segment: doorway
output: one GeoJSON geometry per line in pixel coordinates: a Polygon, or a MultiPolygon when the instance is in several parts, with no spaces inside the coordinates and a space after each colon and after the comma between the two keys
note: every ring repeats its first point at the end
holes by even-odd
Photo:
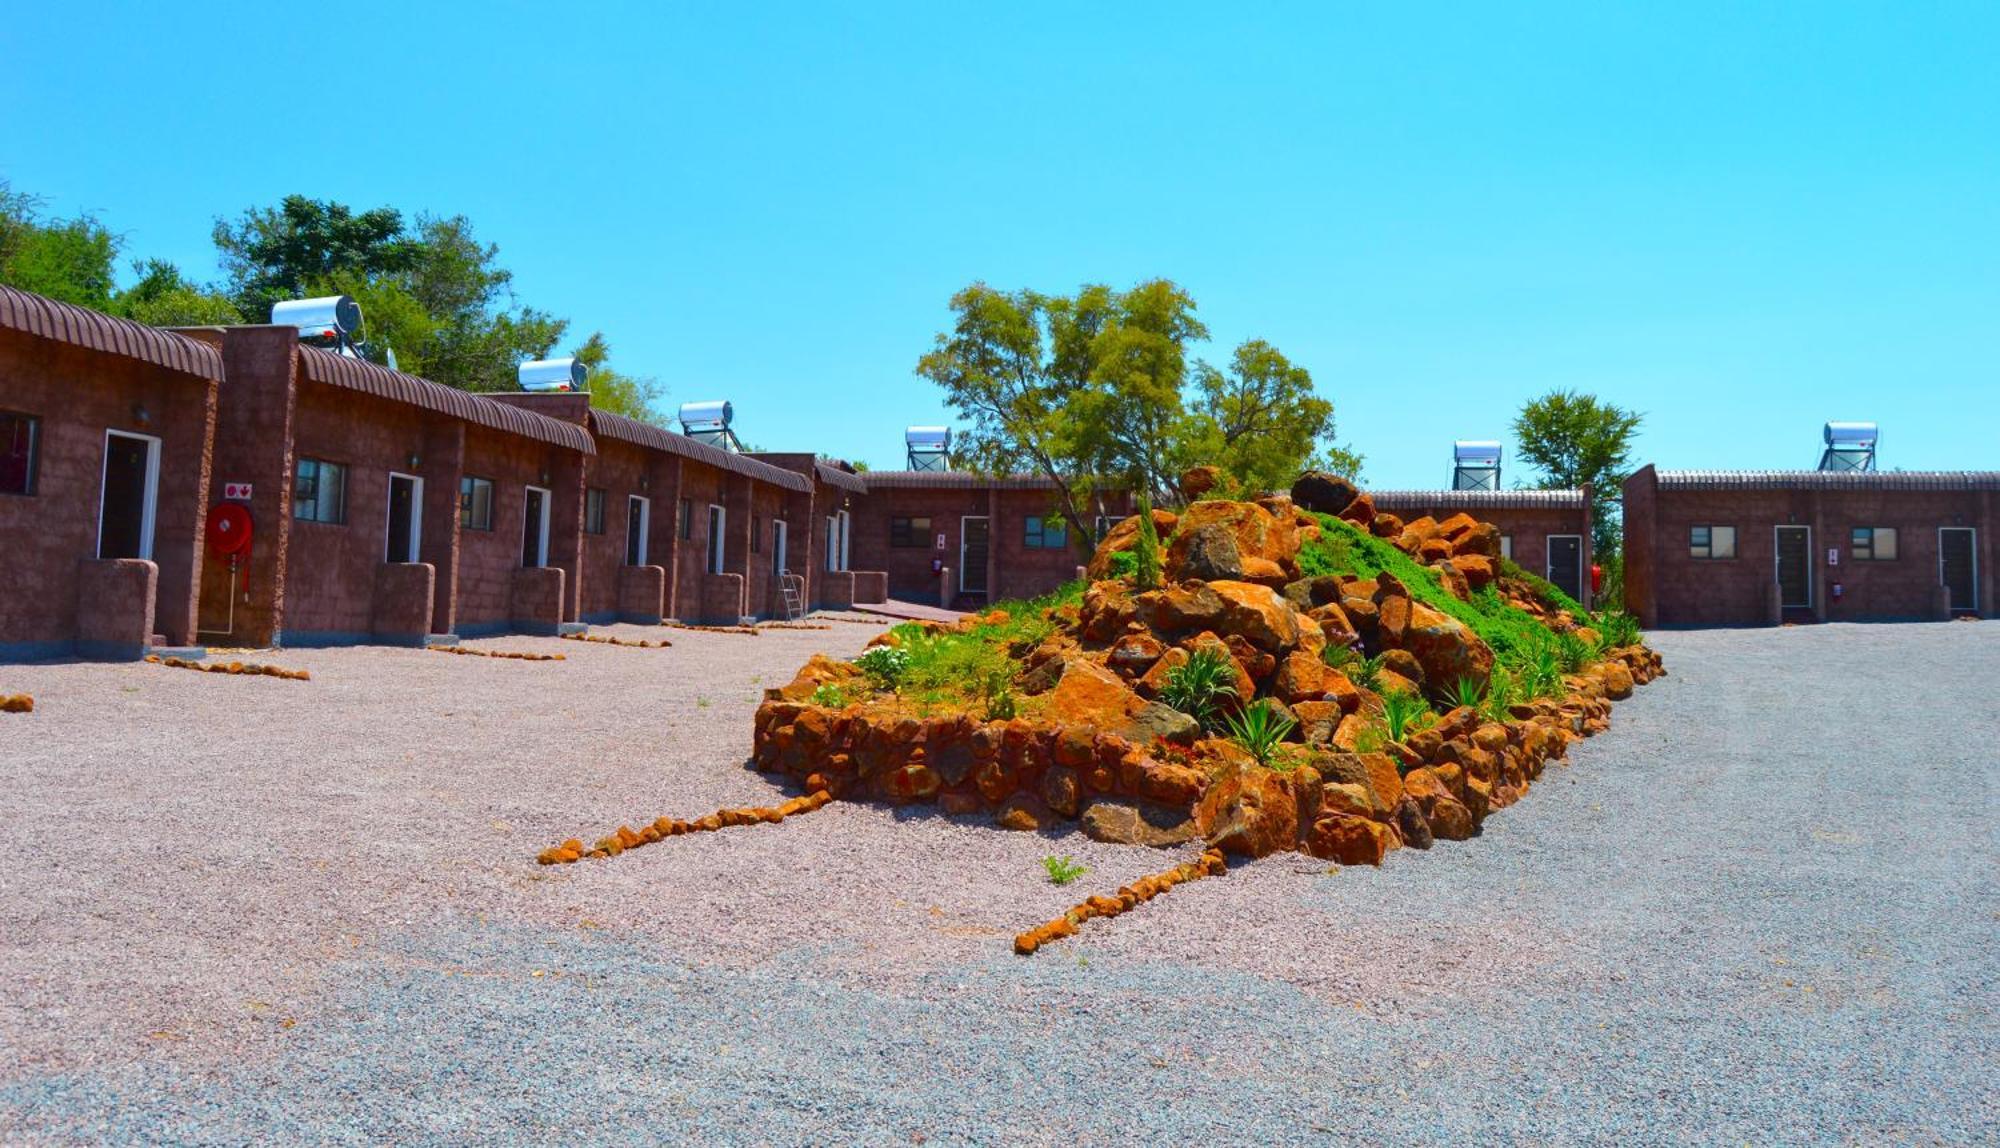
{"type": "Polygon", "coordinates": [[[419,561],[421,538],[421,516],[422,478],[391,471],[389,476],[388,515],[385,561],[389,563],[413,563],[419,561]]]}
{"type": "Polygon", "coordinates": [[[107,430],[102,478],[97,558],[104,559],[153,559],[160,441],[157,437],[107,430]]]}
{"type": "Polygon", "coordinates": [[[522,565],[531,568],[547,565],[551,499],[549,490],[528,485],[525,489],[522,565]]]}
{"type": "Polygon", "coordinates": [[[1781,608],[1810,608],[1813,604],[1810,570],[1810,526],[1776,526],[1776,574],[1781,608]]]}
{"type": "Polygon", "coordinates": [[[787,573],[788,523],[781,519],[774,519],[772,523],[773,533],[773,574],[780,577],[787,573]]]}
{"type": "Polygon", "coordinates": [[[1550,535],[1547,540],[1546,579],[1576,602],[1583,603],[1582,556],[1581,535],[1550,535]]]}
{"type": "Polygon", "coordinates": [[[625,566],[645,566],[649,551],[650,500],[642,496],[629,496],[625,566]]]}
{"type": "Polygon", "coordinates": [[[962,517],[961,522],[959,591],[964,594],[986,595],[989,591],[988,568],[990,545],[990,519],[984,516],[974,517],[962,517]]]}
{"type": "Polygon", "coordinates": [[[1978,608],[1977,583],[1978,576],[1974,528],[1955,527],[1939,529],[1940,582],[1947,590],[1950,611],[1955,614],[1975,612],[1978,608]]]}
{"type": "Polygon", "coordinates": [[[725,573],[726,551],[726,512],[724,507],[712,504],[708,506],[707,572],[713,574],[725,573]]]}

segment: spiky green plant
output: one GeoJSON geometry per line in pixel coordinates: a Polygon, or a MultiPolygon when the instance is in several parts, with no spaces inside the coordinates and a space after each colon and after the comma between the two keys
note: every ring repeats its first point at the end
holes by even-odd
{"type": "Polygon", "coordinates": [[[1637,618],[1622,609],[1600,613],[1592,623],[1600,634],[1599,653],[1636,645],[1641,641],[1641,633],[1637,618]]]}
{"type": "Polygon", "coordinates": [[[1392,690],[1382,695],[1383,719],[1389,739],[1395,742],[1402,742],[1408,733],[1414,732],[1422,718],[1430,713],[1430,708],[1420,695],[1400,690],[1392,690]]]}
{"type": "Polygon", "coordinates": [[[1447,690],[1447,700],[1451,708],[1464,707],[1476,708],[1480,706],[1488,690],[1488,685],[1473,677],[1463,675],[1447,690]]]}
{"type": "Polygon", "coordinates": [[[1205,729],[1213,728],[1219,708],[1227,701],[1236,698],[1235,668],[1231,659],[1221,651],[1205,647],[1192,652],[1184,663],[1169,669],[1158,699],[1164,704],[1193,718],[1205,729]]]}
{"type": "Polygon", "coordinates": [[[1050,882],[1059,886],[1072,883],[1088,871],[1086,867],[1075,861],[1073,857],[1066,855],[1059,858],[1053,855],[1043,857],[1041,861],[1050,882]]]}
{"type": "Polygon", "coordinates": [[[1479,707],[1482,716],[1493,721],[1505,721],[1511,718],[1510,707],[1519,700],[1519,691],[1513,673],[1504,667],[1496,666],[1489,681],[1487,689],[1479,707]]]}
{"type": "Polygon", "coordinates": [[[1591,661],[1594,655],[1594,650],[1588,641],[1573,631],[1555,633],[1555,646],[1562,674],[1575,674],[1591,661]]]}
{"type": "Polygon", "coordinates": [[[1260,765],[1271,767],[1285,738],[1296,726],[1295,721],[1283,715],[1267,698],[1227,718],[1224,724],[1229,737],[1243,747],[1260,765]]]}
{"type": "Polygon", "coordinates": [[[1012,671],[995,667],[987,672],[982,683],[982,691],[988,720],[1009,720],[1018,715],[1018,697],[1014,688],[1012,671]]]}

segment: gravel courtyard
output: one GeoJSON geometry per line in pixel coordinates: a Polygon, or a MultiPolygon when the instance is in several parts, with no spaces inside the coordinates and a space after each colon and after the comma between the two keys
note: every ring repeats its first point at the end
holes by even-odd
{"type": "Polygon", "coordinates": [[[1189,886],[1026,960],[1011,954],[1011,934],[1179,856],[844,803],[780,824],[674,838],[610,861],[542,869],[532,857],[558,839],[774,798],[779,790],[744,765],[756,699],[816,650],[851,656],[878,627],[837,622],[831,630],[672,634],[667,651],[513,637],[471,646],[566,653],[567,661],[534,663],[384,649],[281,652],[270,660],[312,670],[312,682],[238,678],[143,665],[0,666],[0,692],[34,693],[38,712],[0,718],[0,1143],[214,1142],[1192,1143],[1990,1143],[2000,1136],[2000,841],[2000,625],[1984,623],[1655,634],[1671,674],[1616,708],[1612,732],[1579,746],[1477,840],[1397,853],[1378,871],[1277,856],[1189,886]],[[1067,890],[1043,880],[1038,858],[1071,853],[1091,871],[1067,890]]]}

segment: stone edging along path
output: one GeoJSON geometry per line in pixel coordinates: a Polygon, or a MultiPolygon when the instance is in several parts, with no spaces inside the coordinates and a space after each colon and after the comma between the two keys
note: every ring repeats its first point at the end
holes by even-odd
{"type": "Polygon", "coordinates": [[[207,663],[185,659],[176,656],[162,657],[158,655],[147,655],[144,659],[147,663],[203,672],[272,677],[289,680],[310,681],[310,673],[302,669],[292,670],[273,665],[236,661],[207,663]]]}

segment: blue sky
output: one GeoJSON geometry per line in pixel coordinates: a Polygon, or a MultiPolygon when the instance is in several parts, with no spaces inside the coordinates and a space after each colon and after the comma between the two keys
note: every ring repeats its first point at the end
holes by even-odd
{"type": "Polygon", "coordinates": [[[952,6],[357,4],[301,7],[24,5],[0,24],[0,175],[64,213],[89,208],[128,237],[130,253],[167,256],[198,277],[215,275],[210,221],[291,193],[468,216],[516,274],[521,299],[607,333],[620,368],[661,378],[672,401],[729,397],[750,440],[900,466],[902,426],[946,419],[936,390],[910,373],[966,282],[1055,290],[1167,275],[1196,294],[1219,362],[1241,338],[1263,336],[1310,369],[1378,487],[1442,484],[1453,437],[1501,437],[1520,402],[1551,387],[1579,387],[1647,414],[1637,457],[1671,467],[1810,467],[1825,418],[1880,420],[1885,467],[2000,467],[2000,66],[2000,5],[1879,5],[1273,6],[1073,4],[952,6]]]}

